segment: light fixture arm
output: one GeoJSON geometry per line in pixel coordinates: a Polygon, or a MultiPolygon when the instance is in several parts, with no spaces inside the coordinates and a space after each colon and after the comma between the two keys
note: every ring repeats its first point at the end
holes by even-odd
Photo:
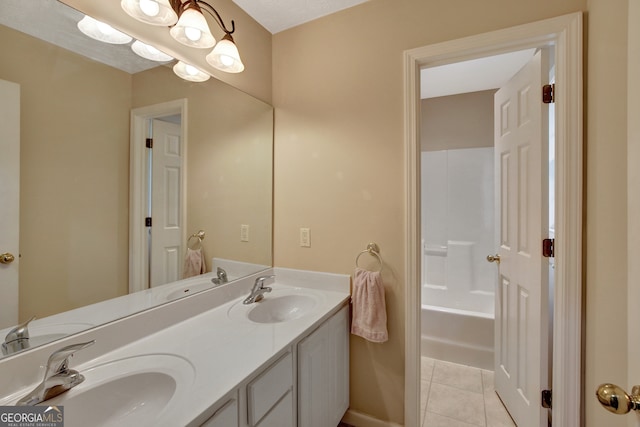
{"type": "Polygon", "coordinates": [[[235,24],[234,20],[231,20],[232,27],[231,31],[228,30],[221,17],[215,8],[208,3],[202,0],[194,0],[197,4],[207,6],[206,8],[201,8],[208,12],[212,16],[216,22],[220,27],[227,35],[232,35],[235,31],[235,24]]]}
{"type": "Polygon", "coordinates": [[[228,35],[230,35],[235,32],[235,24],[233,20],[231,20],[232,27],[230,32],[227,28],[220,15],[214,7],[208,3],[202,0],[188,0],[183,3],[181,0],[170,0],[170,4],[179,17],[186,9],[192,8],[202,13],[203,10],[209,13],[214,19],[220,28],[228,35]]]}

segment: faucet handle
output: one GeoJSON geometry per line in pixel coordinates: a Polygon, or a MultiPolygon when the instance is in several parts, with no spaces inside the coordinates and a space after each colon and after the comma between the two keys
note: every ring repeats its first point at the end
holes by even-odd
{"type": "Polygon", "coordinates": [[[51,354],[47,363],[47,371],[45,377],[68,371],[69,359],[75,352],[95,344],[95,340],[91,340],[91,341],[67,346],[60,349],[51,354]]]}
{"type": "Polygon", "coordinates": [[[37,317],[34,316],[25,322],[14,327],[6,336],[4,340],[6,344],[10,343],[13,341],[24,339],[28,339],[29,337],[28,324],[37,317]]]}
{"type": "Polygon", "coordinates": [[[260,276],[255,279],[255,283],[254,286],[260,285],[258,286],[262,287],[262,285],[265,280],[272,279],[276,277],[275,275],[267,275],[263,276],[260,276]]]}

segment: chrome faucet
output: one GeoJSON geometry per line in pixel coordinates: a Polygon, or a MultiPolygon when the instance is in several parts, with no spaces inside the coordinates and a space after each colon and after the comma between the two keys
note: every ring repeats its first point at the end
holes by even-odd
{"type": "Polygon", "coordinates": [[[217,285],[220,285],[228,282],[228,279],[226,271],[220,267],[217,267],[217,272],[216,270],[217,278],[212,278],[211,282],[217,285]]]}
{"type": "Polygon", "coordinates": [[[44,378],[42,382],[31,392],[17,402],[16,406],[33,406],[61,394],[83,382],[85,377],[75,370],[69,369],[69,358],[77,351],[85,348],[95,343],[95,339],[91,341],[67,346],[60,349],[51,354],[48,360],[44,378]]]}
{"type": "Polygon", "coordinates": [[[243,302],[243,304],[247,305],[252,303],[257,302],[263,299],[263,294],[267,292],[271,292],[273,288],[269,287],[264,287],[264,281],[270,279],[275,278],[275,275],[268,275],[266,276],[261,276],[256,279],[254,285],[250,294],[243,302]]]}
{"type": "Polygon", "coordinates": [[[30,347],[29,337],[28,324],[35,319],[35,316],[25,322],[16,326],[7,334],[3,343],[2,344],[2,353],[5,355],[9,355],[20,351],[30,347]]]}

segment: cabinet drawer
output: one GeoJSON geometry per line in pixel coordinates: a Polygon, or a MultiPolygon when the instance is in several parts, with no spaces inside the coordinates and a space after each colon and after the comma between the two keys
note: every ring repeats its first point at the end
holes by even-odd
{"type": "Polygon", "coordinates": [[[238,426],[238,403],[235,398],[228,401],[221,407],[206,421],[200,427],[227,427],[238,426]]]}
{"type": "Polygon", "coordinates": [[[293,376],[292,353],[287,353],[247,386],[248,414],[249,424],[254,427],[264,416],[288,391],[292,389],[293,381],[293,376]]]}
{"type": "Polygon", "coordinates": [[[260,422],[257,427],[294,427],[293,402],[292,391],[288,391],[286,395],[282,399],[260,422]]]}

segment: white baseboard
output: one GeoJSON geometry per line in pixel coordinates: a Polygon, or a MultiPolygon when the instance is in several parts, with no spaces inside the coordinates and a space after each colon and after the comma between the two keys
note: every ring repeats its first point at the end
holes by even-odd
{"type": "Polygon", "coordinates": [[[366,414],[352,410],[348,410],[342,420],[342,421],[355,427],[403,427],[403,425],[387,421],[383,421],[366,414]]]}

